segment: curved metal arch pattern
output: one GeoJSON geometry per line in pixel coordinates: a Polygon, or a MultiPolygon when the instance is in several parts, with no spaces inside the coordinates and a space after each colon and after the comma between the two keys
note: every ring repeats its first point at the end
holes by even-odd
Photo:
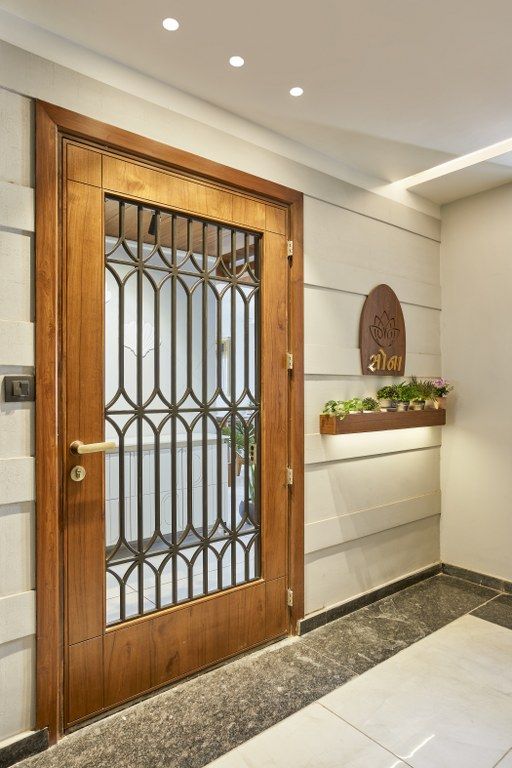
{"type": "Polygon", "coordinates": [[[106,599],[106,624],[111,625],[251,581],[260,577],[261,534],[259,508],[259,475],[256,457],[260,407],[259,374],[260,234],[107,195],[105,199],[105,433],[118,444],[118,451],[105,457],[106,599]]]}

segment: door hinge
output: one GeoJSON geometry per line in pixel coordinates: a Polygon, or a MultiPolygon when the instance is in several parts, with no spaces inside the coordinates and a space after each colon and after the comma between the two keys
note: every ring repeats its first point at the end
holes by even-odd
{"type": "Polygon", "coordinates": [[[289,486],[293,485],[293,470],[291,467],[287,467],[286,472],[287,481],[287,485],[289,486]]]}
{"type": "Polygon", "coordinates": [[[288,352],[286,355],[287,370],[293,370],[293,364],[294,362],[293,357],[293,353],[288,352]]]}
{"type": "Polygon", "coordinates": [[[293,607],[294,601],[294,597],[293,590],[289,588],[287,590],[287,606],[289,607],[293,607]]]}
{"type": "Polygon", "coordinates": [[[287,254],[288,258],[291,258],[293,255],[294,245],[293,240],[288,240],[287,243],[287,254]]]}

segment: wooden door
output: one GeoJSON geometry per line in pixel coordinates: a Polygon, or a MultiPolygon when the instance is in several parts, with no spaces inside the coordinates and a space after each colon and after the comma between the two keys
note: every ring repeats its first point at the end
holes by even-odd
{"type": "Polygon", "coordinates": [[[63,190],[63,437],[65,588],[65,722],[67,727],[287,632],[288,542],[288,377],[286,361],[288,330],[287,207],[70,141],[64,141],[63,190]],[[78,441],[80,451],[95,443],[114,443],[109,452],[73,453],[69,447],[78,441]]]}

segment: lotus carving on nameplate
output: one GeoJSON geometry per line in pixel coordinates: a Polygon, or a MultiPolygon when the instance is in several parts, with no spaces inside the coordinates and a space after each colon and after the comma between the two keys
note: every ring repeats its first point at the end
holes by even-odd
{"type": "Polygon", "coordinates": [[[380,317],[375,314],[374,324],[370,326],[370,333],[375,342],[380,346],[388,347],[391,346],[400,334],[400,330],[397,326],[395,317],[390,317],[385,309],[380,317]]]}

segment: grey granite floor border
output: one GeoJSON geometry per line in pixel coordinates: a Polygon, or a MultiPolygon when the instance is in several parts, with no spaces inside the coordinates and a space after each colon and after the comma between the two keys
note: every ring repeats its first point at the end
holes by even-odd
{"type": "Polygon", "coordinates": [[[46,728],[31,733],[5,746],[0,748],[0,768],[8,768],[18,762],[27,758],[35,755],[47,749],[49,745],[48,732],[46,728]]]}
{"type": "Polygon", "coordinates": [[[501,593],[473,611],[471,615],[495,624],[507,629],[512,630],[512,595],[508,593],[501,593]]]}
{"type": "Polygon", "coordinates": [[[346,602],[305,618],[299,621],[298,632],[300,636],[372,604],[432,577],[442,572],[443,566],[440,562],[427,568],[361,595],[346,602]]]}
{"type": "Polygon", "coordinates": [[[164,693],[158,693],[140,704],[75,732],[52,749],[23,763],[26,768],[108,768],[114,763],[136,765],[141,768],[202,768],[213,760],[406,648],[445,625],[492,602],[499,594],[496,590],[442,573],[437,567],[432,575],[420,579],[397,590],[353,611],[335,623],[323,626],[303,637],[288,638],[267,648],[259,649],[213,671],[178,684],[164,693]],[[226,726],[219,734],[218,722],[226,726]]]}
{"type": "Polygon", "coordinates": [[[442,572],[450,576],[453,576],[483,586],[505,593],[512,594],[512,582],[498,577],[491,576],[450,564],[446,563],[442,563],[442,572]]]}

